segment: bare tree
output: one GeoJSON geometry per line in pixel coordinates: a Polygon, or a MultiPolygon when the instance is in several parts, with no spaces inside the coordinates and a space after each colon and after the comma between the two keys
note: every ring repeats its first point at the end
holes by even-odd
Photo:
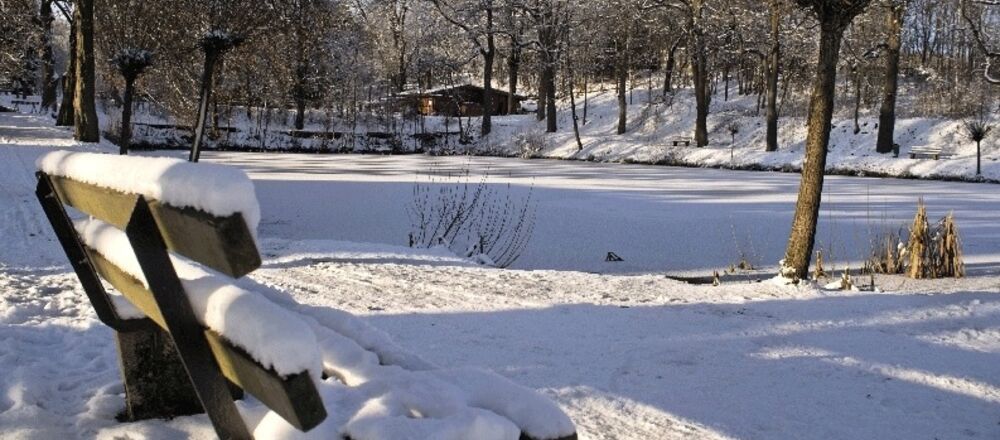
{"type": "Polygon", "coordinates": [[[996,7],[1000,6],[1000,0],[962,0],[961,5],[961,15],[972,31],[974,39],[986,58],[986,64],[983,75],[986,81],[995,85],[1000,85],[1000,74],[994,74],[992,71],[994,64],[1000,61],[1000,49],[990,46],[987,35],[983,30],[983,23],[975,21],[969,11],[971,5],[979,5],[983,7],[996,7]]]}
{"type": "Polygon", "coordinates": [[[464,32],[467,38],[482,58],[483,64],[483,94],[481,135],[486,136],[492,131],[493,95],[492,81],[495,57],[497,52],[496,45],[496,35],[501,33],[498,25],[503,22],[496,19],[496,14],[502,10],[502,2],[497,0],[430,0],[444,19],[464,32]]]}
{"type": "Polygon", "coordinates": [[[888,32],[888,37],[885,45],[886,63],[883,90],[883,98],[880,109],[879,126],[876,149],[878,153],[891,153],[893,149],[896,118],[896,109],[902,40],[903,23],[910,0],[888,0],[886,6],[886,28],[888,32]]]}
{"type": "Polygon", "coordinates": [[[54,109],[56,105],[56,83],[54,70],[55,68],[53,56],[52,37],[52,24],[55,19],[52,8],[53,0],[43,0],[39,3],[40,7],[38,17],[39,22],[41,26],[39,42],[39,50],[41,54],[41,62],[40,81],[42,90],[40,107],[46,111],[54,109]]]}

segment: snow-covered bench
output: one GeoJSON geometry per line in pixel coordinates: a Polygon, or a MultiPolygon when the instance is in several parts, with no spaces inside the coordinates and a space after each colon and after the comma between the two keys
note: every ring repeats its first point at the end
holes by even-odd
{"type": "Polygon", "coordinates": [[[911,159],[916,159],[920,157],[926,157],[938,160],[942,157],[949,157],[953,154],[944,152],[942,146],[911,146],[909,154],[911,159]]]}
{"type": "Polygon", "coordinates": [[[192,164],[174,159],[54,152],[39,159],[38,197],[100,320],[116,330],[126,394],[126,414],[133,419],[164,417],[196,412],[203,407],[221,438],[285,438],[349,438],[355,440],[388,440],[400,438],[474,439],[576,439],[575,428],[565,413],[545,397],[494,374],[477,370],[441,369],[399,348],[384,334],[342,311],[298,304],[291,297],[240,278],[261,265],[254,232],[260,217],[252,184],[240,170],[211,164],[192,164]],[[271,410],[262,418],[242,415],[257,424],[250,430],[232,401],[244,389],[271,410]],[[72,221],[65,205],[91,217],[72,221]],[[100,277],[113,286],[118,293],[105,291],[100,277]]]}
{"type": "Polygon", "coordinates": [[[672,146],[676,147],[682,144],[685,146],[690,146],[693,141],[693,139],[689,137],[679,136],[675,136],[668,139],[672,146]]]}

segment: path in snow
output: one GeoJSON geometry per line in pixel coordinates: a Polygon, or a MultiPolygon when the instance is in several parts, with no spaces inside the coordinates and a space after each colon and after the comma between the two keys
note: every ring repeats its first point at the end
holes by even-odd
{"type": "MultiPolygon", "coordinates": [[[[524,195],[532,183],[538,207],[534,238],[514,268],[575,270],[604,273],[671,272],[693,270],[704,276],[733,264],[744,254],[757,266],[774,266],[783,254],[800,178],[795,174],[718,170],[559,161],[455,157],[323,155],[287,155],[235,153],[205,153],[207,160],[239,166],[252,175],[263,209],[262,235],[291,239],[329,239],[405,245],[411,228],[405,209],[411,204],[414,182],[428,183],[426,171],[489,173],[494,184],[514,183],[514,194],[524,195]],[[626,259],[621,263],[605,263],[604,256],[611,250],[626,259]]],[[[925,198],[931,217],[936,219],[954,209],[964,241],[966,258],[980,270],[1000,267],[1000,236],[995,232],[1000,214],[1000,192],[997,185],[831,176],[827,178],[818,241],[827,261],[859,261],[867,257],[870,230],[895,230],[912,219],[918,198],[925,198]]]]}

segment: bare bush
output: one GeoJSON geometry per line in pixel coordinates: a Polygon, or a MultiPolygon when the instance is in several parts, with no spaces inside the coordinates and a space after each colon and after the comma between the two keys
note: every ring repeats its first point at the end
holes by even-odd
{"type": "Polygon", "coordinates": [[[549,145],[549,141],[545,133],[538,131],[528,131],[530,132],[515,136],[513,140],[514,145],[518,148],[518,156],[525,159],[539,158],[549,145]]]}
{"type": "Polygon", "coordinates": [[[532,236],[535,218],[535,204],[533,198],[533,186],[529,187],[524,195],[519,197],[510,184],[488,184],[489,172],[485,171],[481,176],[473,176],[468,169],[453,174],[443,173],[433,169],[425,174],[426,182],[419,181],[414,184],[412,204],[407,211],[412,225],[408,240],[411,247],[446,246],[454,252],[494,267],[507,268],[518,259],[532,236]]]}
{"type": "Polygon", "coordinates": [[[868,260],[865,263],[863,273],[870,274],[899,274],[903,273],[904,267],[904,251],[906,248],[901,239],[902,232],[889,231],[871,238],[871,249],[868,260]]]}

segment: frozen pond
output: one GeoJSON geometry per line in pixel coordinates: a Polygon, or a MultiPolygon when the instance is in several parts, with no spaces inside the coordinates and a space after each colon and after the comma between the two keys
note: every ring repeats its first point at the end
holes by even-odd
{"type": "MultiPolygon", "coordinates": [[[[240,166],[254,178],[263,213],[261,236],[295,239],[329,239],[406,245],[412,227],[405,210],[412,204],[414,183],[429,184],[428,171],[460,173],[468,169],[474,181],[487,172],[491,183],[510,187],[514,196],[523,197],[531,187],[538,208],[533,237],[514,269],[563,269],[608,273],[706,271],[727,267],[744,255],[755,265],[774,266],[782,256],[794,207],[799,174],[737,171],[544,160],[454,157],[206,153],[206,160],[240,166]],[[619,255],[626,261],[613,263],[603,261],[609,251],[619,255]]],[[[826,261],[861,261],[869,250],[870,231],[896,229],[912,220],[918,198],[925,198],[932,220],[954,211],[963,236],[966,255],[973,271],[993,268],[1000,263],[1000,186],[951,182],[828,176],[817,243],[824,251],[826,261]]]]}

